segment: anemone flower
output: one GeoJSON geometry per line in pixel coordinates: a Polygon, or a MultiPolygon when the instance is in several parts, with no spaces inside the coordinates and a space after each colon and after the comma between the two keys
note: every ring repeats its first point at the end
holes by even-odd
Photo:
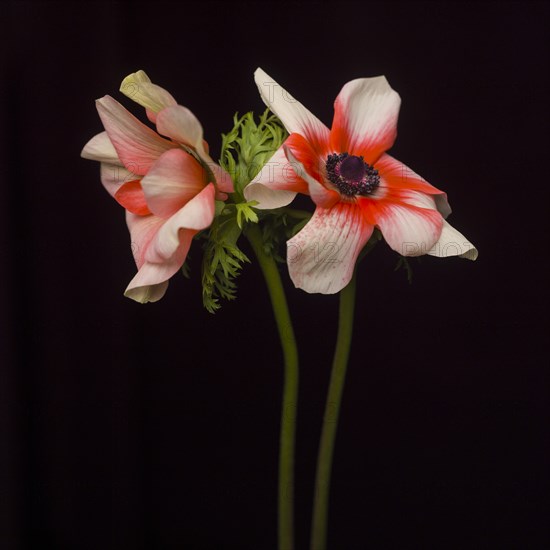
{"type": "Polygon", "coordinates": [[[141,303],[158,301],[165,294],[169,279],[183,266],[194,235],[211,224],[215,214],[215,199],[225,200],[228,192],[234,191],[231,179],[209,156],[201,125],[191,111],[178,104],[169,93],[152,83],[142,70],[129,76],[123,81],[122,91],[146,107],[148,118],[156,124],[158,133],[141,122],[109,95],[96,101],[97,109],[105,130],[91,139],[81,153],[82,157],[101,162],[101,182],[112,197],[126,209],[126,219],[131,238],[131,246],[138,271],[126,289],[125,295],[141,303]]]}
{"type": "Polygon", "coordinates": [[[346,83],[335,100],[333,124],[330,131],[324,124],[261,69],[256,69],[255,78],[263,101],[280,119],[290,135],[254,180],[245,189],[246,199],[258,201],[257,208],[269,209],[287,206],[299,192],[310,196],[316,206],[313,216],[304,228],[287,243],[287,260],[291,278],[296,286],[308,292],[330,294],[340,291],[350,281],[358,255],[371,236],[375,228],[379,229],[388,245],[403,256],[416,256],[427,254],[440,257],[455,256],[476,260],[477,250],[465,237],[444,220],[451,213],[446,194],[431,185],[405,165],[386,153],[395,141],[400,97],[389,85],[384,76],[357,79],[346,83]]]}

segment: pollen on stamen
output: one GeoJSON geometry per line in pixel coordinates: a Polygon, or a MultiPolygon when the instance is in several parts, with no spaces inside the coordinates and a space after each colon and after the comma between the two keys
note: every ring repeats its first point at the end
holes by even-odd
{"type": "Polygon", "coordinates": [[[347,152],[338,154],[329,154],[326,161],[326,170],[328,179],[337,189],[341,194],[347,197],[351,197],[368,195],[374,192],[379,185],[380,179],[378,172],[374,167],[365,162],[363,156],[350,155],[347,152]]]}

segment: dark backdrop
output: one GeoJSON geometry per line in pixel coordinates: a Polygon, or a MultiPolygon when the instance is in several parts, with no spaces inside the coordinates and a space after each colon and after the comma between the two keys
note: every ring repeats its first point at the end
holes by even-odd
{"type": "MultiPolygon", "coordinates": [[[[330,541],[333,549],[541,548],[544,542],[542,497],[549,491],[544,461],[547,449],[547,297],[548,149],[548,4],[528,3],[228,3],[80,4],[12,2],[1,7],[1,198],[2,306],[0,545],[12,549],[275,549],[276,491],[281,355],[265,289],[256,263],[247,267],[239,282],[239,298],[213,317],[201,308],[198,251],[192,253],[193,279],[174,278],[163,301],[142,307],[121,295],[135,271],[121,208],[102,190],[97,164],[78,157],[83,144],[102,129],[93,101],[107,93],[131,106],[117,90],[123,76],[141,68],[199,116],[215,156],[235,111],[264,110],[252,77],[260,65],[327,123],[331,122],[333,100],[346,80],[384,74],[403,99],[398,139],[391,153],[448,193],[454,211],[450,221],[480,249],[478,262],[427,257],[413,263],[415,281],[409,286],[403,271],[393,272],[397,256],[382,244],[360,267],[355,337],[338,436],[331,501],[330,541]]],[[[336,326],[337,298],[295,291],[283,269],[302,356],[297,455],[297,548],[307,548],[315,457],[336,326]]]]}

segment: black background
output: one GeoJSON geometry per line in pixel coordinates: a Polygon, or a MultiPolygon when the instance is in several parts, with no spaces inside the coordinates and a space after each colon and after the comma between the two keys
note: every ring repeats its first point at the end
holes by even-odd
{"type": "MultiPolygon", "coordinates": [[[[403,99],[398,135],[392,154],[448,193],[453,212],[449,221],[479,247],[478,262],[428,257],[413,262],[414,282],[408,286],[404,271],[393,272],[397,256],[381,244],[360,266],[355,336],[338,435],[331,499],[329,542],[332,549],[487,548],[541,548],[545,542],[543,499],[549,488],[544,461],[548,450],[547,361],[548,129],[548,4],[536,3],[228,3],[69,4],[11,2],[0,7],[2,67],[0,233],[2,256],[2,366],[0,370],[1,481],[0,539],[3,548],[97,549],[102,548],[269,549],[276,548],[276,497],[281,355],[267,296],[257,264],[248,266],[240,279],[238,299],[213,316],[201,309],[198,248],[192,252],[193,279],[174,277],[162,302],[141,306],[121,295],[135,271],[122,210],[100,186],[98,164],[78,157],[85,142],[102,129],[93,101],[108,93],[141,116],[141,111],[117,91],[122,77],[141,68],[199,117],[215,157],[219,150],[219,134],[230,130],[234,111],[264,110],[251,75],[260,65],[328,125],[332,119],[332,103],[343,84],[353,78],[384,74],[403,99]]],[[[306,294],[293,288],[283,269],[302,357],[297,454],[297,549],[307,548],[315,458],[336,326],[337,297],[306,294]]]]}

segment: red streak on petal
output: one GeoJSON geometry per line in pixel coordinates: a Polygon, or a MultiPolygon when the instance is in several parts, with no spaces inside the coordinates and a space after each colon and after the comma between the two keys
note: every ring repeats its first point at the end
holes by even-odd
{"type": "Polygon", "coordinates": [[[330,134],[330,144],[333,151],[340,153],[345,152],[349,152],[350,146],[349,131],[347,125],[347,118],[345,115],[343,110],[338,103],[336,103],[332,127],[330,134]]]}
{"type": "Polygon", "coordinates": [[[432,223],[437,225],[441,225],[441,216],[437,210],[420,207],[409,203],[396,195],[380,200],[359,197],[357,201],[363,213],[365,221],[370,224],[377,226],[380,219],[392,215],[392,206],[399,206],[416,213],[432,223]]]}
{"type": "Polygon", "coordinates": [[[443,192],[430,184],[420,176],[412,171],[405,165],[384,153],[373,166],[378,170],[383,181],[382,185],[387,188],[397,193],[401,190],[410,190],[419,191],[428,194],[442,194],[443,192]]]}
{"type": "Polygon", "coordinates": [[[302,164],[309,175],[321,183],[325,181],[324,170],[326,159],[325,151],[317,149],[301,135],[295,133],[290,135],[284,143],[284,145],[288,146],[298,161],[302,164]]]}

